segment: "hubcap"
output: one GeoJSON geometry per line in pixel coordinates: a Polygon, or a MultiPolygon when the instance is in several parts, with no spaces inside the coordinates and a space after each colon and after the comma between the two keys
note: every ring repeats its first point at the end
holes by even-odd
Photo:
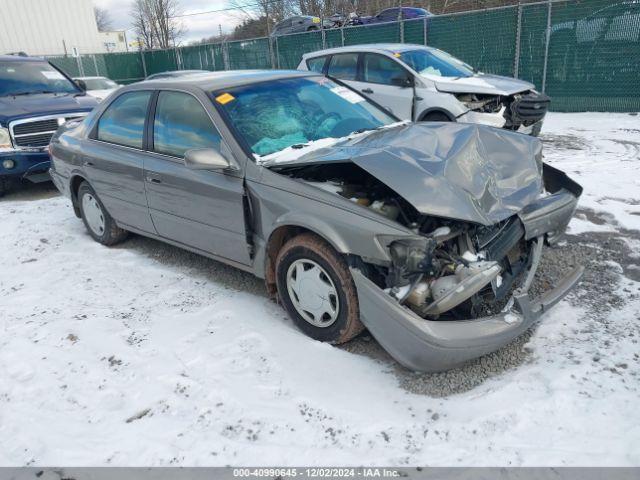
{"type": "Polygon", "coordinates": [[[313,261],[306,259],[300,259],[295,261],[289,266],[286,278],[288,293],[291,300],[298,313],[309,323],[314,326],[324,328],[333,324],[337,319],[339,312],[339,301],[336,289],[330,277],[322,267],[313,261]]]}
{"type": "Polygon", "coordinates": [[[82,198],[82,209],[87,223],[92,232],[98,236],[102,236],[105,230],[105,222],[102,210],[99,204],[93,195],[89,193],[85,193],[82,198]]]}

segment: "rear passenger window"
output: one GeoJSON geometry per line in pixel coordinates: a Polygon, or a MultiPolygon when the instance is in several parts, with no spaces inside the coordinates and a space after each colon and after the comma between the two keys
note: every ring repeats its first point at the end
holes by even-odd
{"type": "Polygon", "coordinates": [[[324,65],[326,60],[326,56],[321,56],[323,57],[318,57],[309,59],[306,61],[308,70],[313,72],[322,73],[324,65]]]}
{"type": "Polygon", "coordinates": [[[149,100],[151,96],[151,92],[145,91],[126,93],[118,97],[105,111],[98,122],[97,139],[103,141],[120,145],[141,149],[143,146],[144,126],[149,100]]]}
{"type": "Polygon", "coordinates": [[[153,142],[154,140],[154,151],[159,153],[182,158],[187,150],[199,148],[213,148],[220,151],[221,137],[200,102],[190,94],[180,92],[160,91],[155,112],[153,142]]]}
{"type": "Polygon", "coordinates": [[[346,80],[355,80],[357,73],[357,65],[358,53],[349,53],[345,54],[332,55],[328,71],[328,75],[335,78],[346,80]]]}

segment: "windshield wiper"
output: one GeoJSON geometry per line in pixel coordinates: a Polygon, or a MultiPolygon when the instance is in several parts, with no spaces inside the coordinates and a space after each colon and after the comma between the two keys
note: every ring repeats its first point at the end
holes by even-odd
{"type": "Polygon", "coordinates": [[[34,94],[56,94],[61,92],[50,91],[46,90],[35,90],[33,91],[13,92],[7,94],[4,96],[22,96],[34,94]]]}
{"type": "Polygon", "coordinates": [[[369,131],[374,131],[379,129],[382,127],[369,127],[367,128],[361,128],[356,130],[351,133],[354,134],[358,134],[363,133],[369,131]]]}

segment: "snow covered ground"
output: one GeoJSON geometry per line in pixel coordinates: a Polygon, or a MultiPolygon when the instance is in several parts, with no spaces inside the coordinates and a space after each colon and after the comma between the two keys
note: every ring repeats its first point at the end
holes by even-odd
{"type": "Polygon", "coordinates": [[[477,362],[447,374],[415,374],[398,367],[367,336],[342,349],[315,342],[297,331],[280,307],[267,300],[261,282],[239,271],[139,236],[113,249],[92,242],[66,199],[53,195],[8,195],[0,204],[0,465],[344,465],[640,465],[640,344],[640,116],[617,114],[550,114],[543,132],[547,160],[582,182],[586,190],[566,244],[545,264],[550,270],[578,258],[586,262],[589,272],[581,288],[549,314],[531,336],[477,362]]]}

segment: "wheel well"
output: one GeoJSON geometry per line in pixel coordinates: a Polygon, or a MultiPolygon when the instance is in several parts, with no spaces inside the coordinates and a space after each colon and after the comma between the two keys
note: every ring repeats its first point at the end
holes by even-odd
{"type": "Polygon", "coordinates": [[[276,267],[276,259],[279,252],[283,245],[290,239],[303,233],[310,233],[316,235],[318,233],[303,227],[291,225],[277,227],[271,234],[267,243],[265,255],[265,282],[268,293],[273,298],[277,296],[276,275],[275,271],[276,267]]]}
{"type": "Polygon", "coordinates": [[[450,121],[455,121],[455,117],[449,112],[445,110],[436,108],[432,109],[430,109],[422,113],[419,118],[419,121],[422,121],[431,114],[442,114],[446,116],[450,121]]]}
{"type": "Polygon", "coordinates": [[[80,213],[77,196],[80,185],[87,180],[80,175],[76,175],[71,178],[70,185],[71,198],[74,211],[77,217],[80,218],[80,213]]]}

